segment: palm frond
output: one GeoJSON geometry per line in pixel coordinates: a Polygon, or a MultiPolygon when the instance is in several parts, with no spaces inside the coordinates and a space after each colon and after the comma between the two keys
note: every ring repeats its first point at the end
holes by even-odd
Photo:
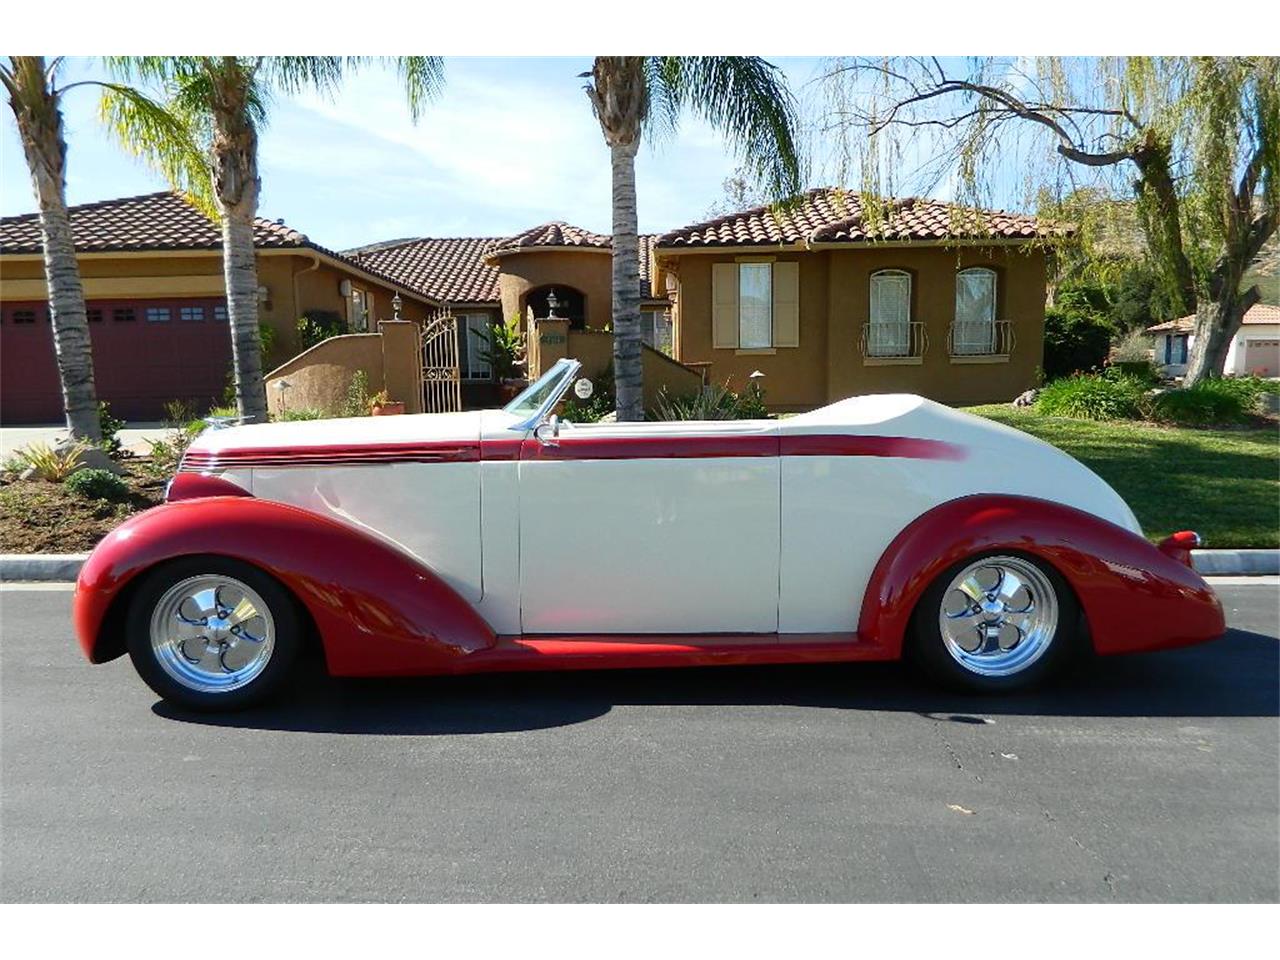
{"type": "Polygon", "coordinates": [[[664,57],[650,69],[652,99],[669,111],[687,108],[727,136],[745,167],[777,198],[793,197],[801,189],[804,171],[800,152],[796,103],[779,69],[761,57],[664,57]]]}
{"type": "Polygon", "coordinates": [[[186,195],[207,214],[216,215],[206,149],[207,133],[202,129],[203,115],[185,113],[180,105],[159,103],[137,89],[123,84],[105,84],[100,104],[100,115],[104,123],[125,149],[142,159],[162,174],[174,189],[186,195]]]}
{"type": "Polygon", "coordinates": [[[427,104],[438,98],[443,90],[445,81],[444,62],[442,57],[422,56],[394,58],[397,73],[404,85],[411,117],[415,122],[419,119],[427,104]]]}

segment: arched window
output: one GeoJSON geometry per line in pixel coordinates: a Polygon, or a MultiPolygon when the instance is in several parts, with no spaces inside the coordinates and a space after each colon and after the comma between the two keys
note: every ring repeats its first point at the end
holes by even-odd
{"type": "Polygon", "coordinates": [[[955,312],[951,341],[951,351],[953,355],[975,355],[992,354],[996,352],[996,324],[997,276],[994,270],[983,267],[971,267],[957,273],[955,312]]]}
{"type": "Polygon", "coordinates": [[[870,319],[866,341],[866,355],[873,357],[899,357],[911,355],[911,275],[905,271],[885,268],[872,274],[870,280],[870,319]]]}

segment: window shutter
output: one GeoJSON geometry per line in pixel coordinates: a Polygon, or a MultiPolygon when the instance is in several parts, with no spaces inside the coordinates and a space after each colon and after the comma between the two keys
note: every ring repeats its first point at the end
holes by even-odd
{"type": "Polygon", "coordinates": [[[778,347],[799,347],[799,264],[795,262],[774,262],[773,267],[773,346],[778,347]]]}
{"type": "Polygon", "coordinates": [[[717,348],[737,348],[739,342],[738,267],[737,263],[714,263],[712,267],[712,347],[717,348]]]}

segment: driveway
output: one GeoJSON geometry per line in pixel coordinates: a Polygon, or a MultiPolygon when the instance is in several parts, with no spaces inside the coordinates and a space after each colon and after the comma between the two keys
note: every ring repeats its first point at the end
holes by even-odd
{"type": "Polygon", "coordinates": [[[191,901],[207,895],[242,901],[1277,901],[1280,801],[1278,697],[1280,587],[1271,580],[1218,583],[1233,631],[1213,644],[1152,655],[1096,661],[1078,678],[1042,693],[997,699],[938,694],[892,664],[521,675],[399,681],[333,681],[313,674],[278,707],[225,717],[190,715],[157,702],[123,659],[97,668],[84,663],[70,638],[66,589],[0,588],[1,894],[5,901],[191,901]]]}
{"type": "MultiPolygon", "coordinates": [[[[17,449],[38,441],[53,446],[66,435],[66,426],[62,423],[43,425],[3,426],[0,430],[0,461],[9,459],[17,449]]],[[[149,453],[148,440],[159,440],[169,431],[162,423],[133,423],[119,431],[120,440],[125,448],[139,454],[149,453]]]]}

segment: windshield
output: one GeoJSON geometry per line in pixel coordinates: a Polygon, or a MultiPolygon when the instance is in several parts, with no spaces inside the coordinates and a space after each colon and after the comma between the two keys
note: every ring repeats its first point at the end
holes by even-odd
{"type": "Polygon", "coordinates": [[[580,365],[576,360],[565,358],[558,361],[537,380],[530,385],[503,408],[504,412],[514,415],[524,420],[534,416],[553,398],[564,392],[580,365]]]}

